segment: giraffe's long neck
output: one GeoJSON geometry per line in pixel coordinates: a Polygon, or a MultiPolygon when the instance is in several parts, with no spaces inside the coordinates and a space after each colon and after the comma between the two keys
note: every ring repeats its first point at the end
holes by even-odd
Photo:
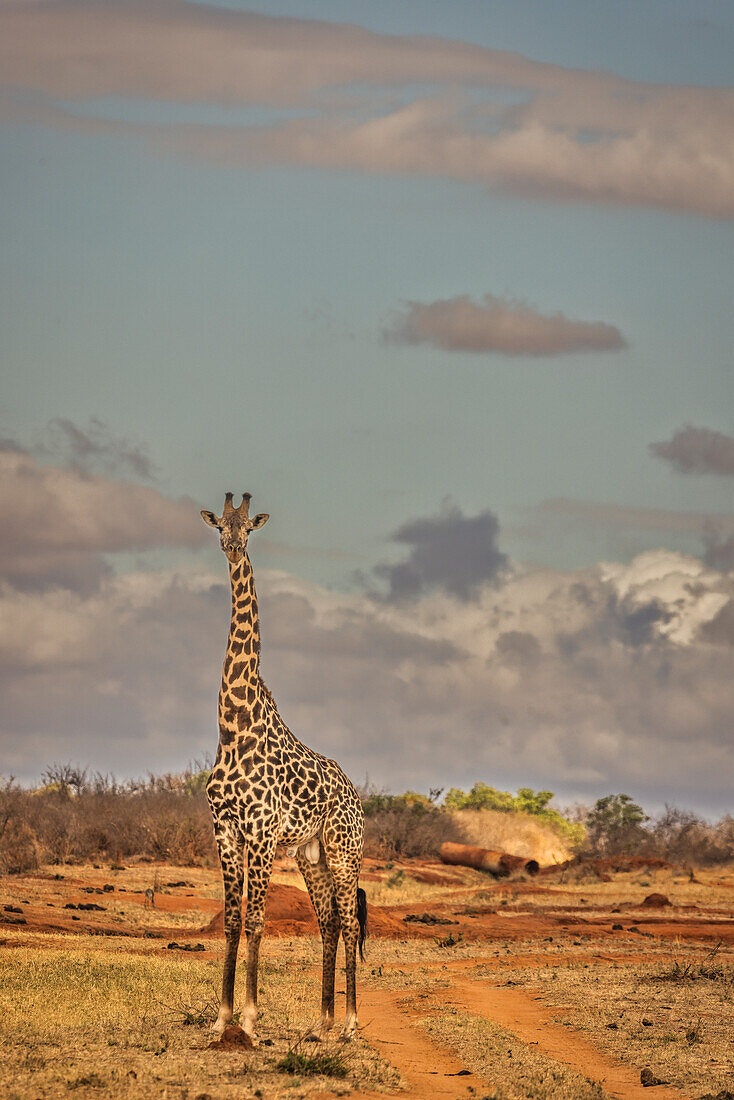
{"type": "Polygon", "coordinates": [[[260,638],[258,608],[251,563],[246,552],[236,564],[230,563],[230,575],[232,599],[232,610],[228,644],[224,663],[219,703],[219,714],[220,726],[231,724],[235,716],[234,712],[244,707],[252,706],[259,680],[260,638]]]}

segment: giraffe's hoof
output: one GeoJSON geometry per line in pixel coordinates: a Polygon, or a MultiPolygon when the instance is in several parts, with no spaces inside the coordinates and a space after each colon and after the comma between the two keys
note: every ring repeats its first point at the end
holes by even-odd
{"type": "Polygon", "coordinates": [[[341,1032],[339,1038],[341,1042],[350,1042],[358,1035],[358,1024],[356,1019],[346,1022],[341,1032]]]}
{"type": "Polygon", "coordinates": [[[210,1033],[214,1039],[220,1039],[225,1029],[231,1021],[229,1019],[220,1015],[216,1021],[212,1026],[210,1030],[210,1033]]]}

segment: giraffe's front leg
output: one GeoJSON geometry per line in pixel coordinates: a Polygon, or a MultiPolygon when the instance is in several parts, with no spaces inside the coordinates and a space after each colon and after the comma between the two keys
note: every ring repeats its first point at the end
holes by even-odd
{"type": "Polygon", "coordinates": [[[266,895],[276,849],[276,840],[275,829],[270,833],[248,838],[247,847],[248,868],[247,873],[247,902],[245,920],[245,930],[247,945],[246,999],[242,1015],[242,1027],[246,1034],[254,1039],[257,1016],[258,974],[259,951],[261,938],[264,925],[266,895]]]}
{"type": "Polygon", "coordinates": [[[225,934],[225,952],[221,999],[218,1017],[212,1029],[215,1035],[220,1037],[228,1023],[232,1020],[234,1007],[234,989],[238,948],[240,939],[242,920],[241,912],[244,876],[243,858],[244,854],[244,845],[231,828],[217,826],[215,831],[223,877],[225,910],[224,916],[225,934]]]}

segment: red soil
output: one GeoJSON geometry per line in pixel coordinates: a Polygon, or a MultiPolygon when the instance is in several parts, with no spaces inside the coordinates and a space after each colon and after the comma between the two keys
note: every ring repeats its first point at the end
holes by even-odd
{"type": "Polygon", "coordinates": [[[239,1050],[254,1050],[254,1045],[252,1039],[248,1036],[240,1026],[236,1024],[231,1024],[224,1029],[221,1038],[211,1041],[206,1048],[226,1051],[239,1050]]]}
{"type": "MultiPolygon", "coordinates": [[[[266,934],[280,937],[292,935],[318,935],[318,925],[307,892],[294,886],[271,883],[268,890],[266,906],[266,934]]],[[[408,938],[412,933],[408,926],[380,908],[372,906],[369,910],[369,934],[389,938],[408,938]]],[[[224,935],[224,911],[222,907],[203,929],[185,933],[190,937],[224,935]]]]}

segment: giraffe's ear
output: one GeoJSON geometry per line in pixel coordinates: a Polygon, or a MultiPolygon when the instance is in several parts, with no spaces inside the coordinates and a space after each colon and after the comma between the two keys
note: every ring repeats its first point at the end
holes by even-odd
{"type": "Polygon", "coordinates": [[[219,522],[220,522],[214,513],[210,511],[202,510],[201,515],[205,522],[210,526],[216,529],[219,529],[219,522]]]}
{"type": "Polygon", "coordinates": [[[255,530],[260,528],[266,523],[269,518],[269,514],[259,514],[254,517],[252,521],[251,530],[255,530]]]}

